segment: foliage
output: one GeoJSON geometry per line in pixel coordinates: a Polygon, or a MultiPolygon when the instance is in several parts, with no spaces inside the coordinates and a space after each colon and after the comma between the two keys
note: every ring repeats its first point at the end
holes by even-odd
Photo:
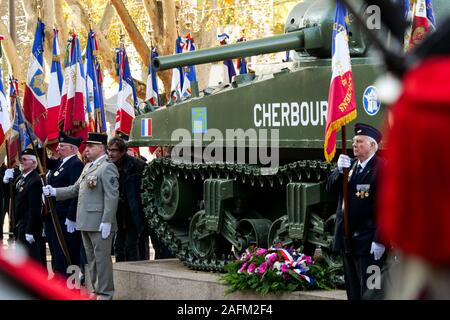
{"type": "Polygon", "coordinates": [[[261,294],[288,292],[296,290],[306,290],[319,289],[330,290],[342,287],[343,285],[342,267],[330,258],[324,258],[316,262],[309,256],[304,255],[300,249],[290,249],[274,248],[266,249],[253,247],[246,250],[238,260],[231,262],[225,266],[226,272],[221,278],[221,282],[228,285],[227,294],[240,290],[253,290],[261,294]]]}

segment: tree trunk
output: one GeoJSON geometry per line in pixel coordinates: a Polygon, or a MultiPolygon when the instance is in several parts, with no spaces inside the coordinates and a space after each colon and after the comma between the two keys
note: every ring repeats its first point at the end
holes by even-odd
{"type": "MultiPolygon", "coordinates": [[[[175,41],[177,36],[176,29],[176,24],[175,13],[176,15],[175,1],[144,0],[143,2],[154,31],[154,43],[160,55],[170,55],[174,53],[175,45],[175,41]]],[[[164,87],[164,93],[167,98],[170,93],[171,87],[172,70],[167,70],[162,72],[158,72],[159,77],[163,83],[164,87]]]]}
{"type": "Polygon", "coordinates": [[[106,7],[105,8],[101,19],[99,23],[99,27],[100,31],[104,34],[107,34],[110,28],[112,20],[115,14],[115,11],[113,7],[110,3],[107,3],[106,7]]]}
{"type": "Polygon", "coordinates": [[[52,30],[55,23],[55,18],[54,14],[53,1],[43,1],[43,8],[41,9],[42,19],[43,23],[45,24],[45,28],[44,32],[45,36],[44,47],[44,60],[47,66],[46,71],[49,71],[46,73],[49,77],[52,60],[52,48],[53,34],[52,30]]]}
{"type": "Polygon", "coordinates": [[[149,61],[150,51],[143,37],[139,31],[136,25],[131,17],[122,0],[110,0],[110,2],[114,7],[124,26],[135,48],[142,60],[144,64],[148,64],[149,61]]]}
{"type": "Polygon", "coordinates": [[[59,29],[58,38],[59,43],[61,51],[60,60],[61,58],[61,64],[64,69],[64,62],[65,48],[69,34],[69,30],[65,20],[64,19],[64,14],[63,10],[64,4],[64,0],[53,0],[54,6],[54,12],[56,23],[57,28],[59,29]]]}
{"type": "Polygon", "coordinates": [[[18,53],[17,48],[11,39],[8,29],[0,19],[0,34],[5,35],[5,40],[2,41],[2,44],[6,58],[10,67],[10,71],[15,78],[22,84],[25,80],[25,77],[23,65],[23,61],[21,57],[18,53]]]}
{"type": "Polygon", "coordinates": [[[27,34],[33,37],[33,33],[34,33],[36,28],[37,14],[37,8],[36,1],[34,0],[22,0],[21,3],[26,17],[27,25],[27,34]]]}
{"type": "MultiPolygon", "coordinates": [[[[115,61],[114,52],[104,34],[96,25],[92,25],[92,30],[96,33],[99,49],[99,53],[102,58],[103,62],[103,66],[108,72],[111,77],[117,81],[117,78],[115,70],[115,61]]],[[[87,32],[89,31],[89,20],[88,16],[79,0],[65,0],[74,14],[78,21],[80,25],[84,27],[87,32]]]]}

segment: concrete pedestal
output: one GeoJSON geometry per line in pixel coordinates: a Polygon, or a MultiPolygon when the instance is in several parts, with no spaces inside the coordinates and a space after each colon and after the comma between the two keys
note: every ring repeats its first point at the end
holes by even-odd
{"type": "Polygon", "coordinates": [[[114,299],[149,300],[217,300],[232,299],[247,300],[251,299],[256,300],[306,300],[342,300],[346,299],[345,291],[341,290],[331,291],[316,291],[285,293],[278,295],[271,294],[264,296],[251,292],[238,292],[226,295],[225,294],[227,287],[219,282],[219,278],[220,274],[214,273],[190,270],[186,267],[177,259],[130,262],[114,263],[114,276],[115,292],[114,299]]]}

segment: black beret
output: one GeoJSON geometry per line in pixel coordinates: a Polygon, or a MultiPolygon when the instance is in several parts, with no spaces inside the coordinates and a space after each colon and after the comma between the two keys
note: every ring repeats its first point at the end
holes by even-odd
{"type": "Polygon", "coordinates": [[[83,140],[79,137],[73,137],[68,135],[61,131],[60,130],[58,141],[61,142],[71,144],[78,147],[80,146],[83,140]]]}
{"type": "Polygon", "coordinates": [[[86,143],[87,144],[102,144],[106,146],[107,144],[107,140],[108,138],[106,134],[100,133],[90,132],[88,133],[88,137],[86,143]]]}
{"type": "Polygon", "coordinates": [[[22,155],[31,155],[35,156],[35,153],[33,149],[31,148],[26,148],[28,149],[23,150],[21,154],[22,155]]]}
{"type": "Polygon", "coordinates": [[[369,125],[361,123],[357,123],[356,125],[355,123],[355,135],[363,135],[371,137],[378,143],[380,143],[382,136],[381,132],[377,129],[369,125]]]}

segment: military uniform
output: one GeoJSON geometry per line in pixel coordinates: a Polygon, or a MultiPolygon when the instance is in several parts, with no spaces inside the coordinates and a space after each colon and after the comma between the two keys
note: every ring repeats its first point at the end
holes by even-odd
{"type": "Polygon", "coordinates": [[[42,204],[42,181],[38,173],[34,170],[33,170],[24,175],[22,173],[14,182],[14,212],[18,239],[26,248],[31,258],[45,265],[42,255],[42,220],[41,216],[42,204]],[[33,235],[35,241],[31,243],[27,242],[25,235],[27,234],[33,235]]]}
{"type": "Polygon", "coordinates": [[[56,200],[64,200],[78,196],[77,212],[76,219],[76,229],[81,231],[83,243],[86,253],[91,280],[93,287],[95,293],[107,297],[112,297],[114,290],[112,268],[111,252],[112,242],[115,231],[117,232],[116,213],[119,196],[118,172],[116,166],[103,155],[93,162],[86,165],[83,170],[80,177],[75,184],[69,187],[56,189],[56,200]],[[106,239],[102,239],[99,229],[101,223],[111,223],[111,233],[106,239]]]}
{"type": "Polygon", "coordinates": [[[336,213],[335,234],[333,244],[333,250],[343,254],[344,269],[344,273],[346,285],[347,295],[350,300],[358,300],[362,298],[367,288],[367,280],[371,273],[367,273],[368,266],[372,265],[376,265],[381,268],[385,259],[375,260],[371,252],[371,248],[372,242],[378,242],[378,235],[376,223],[376,210],[377,180],[384,161],[375,154],[366,163],[363,169],[358,168],[358,159],[352,162],[349,174],[348,191],[349,219],[349,246],[347,249],[344,237],[343,200],[342,194],[343,174],[337,169],[329,176],[326,188],[328,192],[339,195],[338,207],[336,213]]]}
{"type": "MultiPolygon", "coordinates": [[[[66,219],[76,222],[77,198],[61,201],[57,201],[55,207],[58,218],[69,253],[72,265],[80,265],[81,239],[81,235],[79,231],[68,233],[65,223],[66,219]]],[[[65,187],[74,184],[79,178],[84,166],[80,159],[74,155],[64,162],[58,161],[52,170],[48,173],[47,183],[56,188],[65,187]]],[[[45,220],[45,229],[52,255],[52,266],[53,270],[62,274],[66,274],[67,270],[67,264],[66,259],[57,238],[51,217],[48,215],[45,220]]]]}

